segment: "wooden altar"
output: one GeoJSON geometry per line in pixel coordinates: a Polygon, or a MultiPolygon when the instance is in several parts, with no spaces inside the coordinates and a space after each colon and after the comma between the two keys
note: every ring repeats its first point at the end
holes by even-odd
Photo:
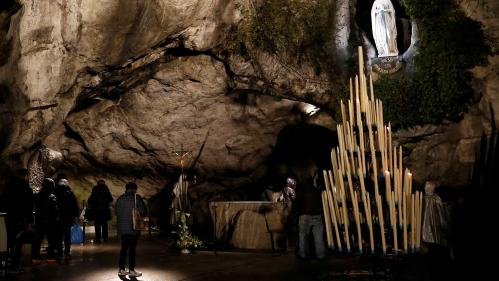
{"type": "Polygon", "coordinates": [[[286,249],[286,243],[285,224],[287,217],[284,204],[280,202],[250,201],[226,201],[224,202],[210,202],[210,212],[214,224],[215,240],[226,243],[234,248],[247,249],[259,249],[282,250],[286,249]]]}

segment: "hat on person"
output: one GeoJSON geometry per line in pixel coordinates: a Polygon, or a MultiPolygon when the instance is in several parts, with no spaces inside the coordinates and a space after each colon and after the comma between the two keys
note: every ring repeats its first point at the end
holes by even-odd
{"type": "Polygon", "coordinates": [[[43,181],[42,186],[42,188],[46,188],[50,190],[53,190],[55,186],[55,184],[53,180],[54,179],[49,178],[45,178],[43,181]]]}

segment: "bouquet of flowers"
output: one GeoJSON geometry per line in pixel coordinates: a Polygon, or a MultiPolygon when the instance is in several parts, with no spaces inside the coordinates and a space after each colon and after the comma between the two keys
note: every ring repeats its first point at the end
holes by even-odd
{"type": "Polygon", "coordinates": [[[187,250],[191,248],[197,248],[201,246],[202,245],[202,241],[191,233],[187,224],[187,219],[190,215],[191,214],[181,211],[177,211],[180,219],[179,221],[178,230],[177,235],[178,233],[177,246],[182,250],[187,250]]]}

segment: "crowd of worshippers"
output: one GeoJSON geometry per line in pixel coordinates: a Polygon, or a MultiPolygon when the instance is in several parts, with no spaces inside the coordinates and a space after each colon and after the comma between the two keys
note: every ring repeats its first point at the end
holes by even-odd
{"type": "MultiPolygon", "coordinates": [[[[73,225],[77,222],[81,215],[78,201],[72,190],[67,176],[61,173],[54,178],[45,178],[38,193],[34,194],[28,180],[28,169],[20,169],[13,178],[7,180],[5,189],[0,198],[0,212],[6,213],[7,244],[9,256],[8,271],[14,273],[22,271],[20,263],[22,248],[24,244],[32,244],[31,255],[32,265],[42,264],[41,246],[44,239],[48,242],[45,259],[47,263],[56,262],[63,257],[69,258],[71,254],[71,232],[73,225]]],[[[110,204],[113,200],[108,188],[101,179],[93,189],[88,201],[88,207],[86,218],[94,221],[96,242],[107,241],[108,237],[108,230],[107,223],[111,218],[110,204]]]]}
{"type": "Polygon", "coordinates": [[[20,257],[23,244],[32,244],[32,264],[41,264],[40,248],[45,236],[48,241],[46,262],[55,262],[59,257],[71,255],[71,228],[79,214],[79,208],[77,200],[70,187],[67,177],[61,173],[55,179],[49,178],[44,179],[41,189],[38,194],[34,194],[28,182],[28,170],[23,169],[18,172],[16,176],[8,182],[5,190],[0,200],[1,211],[6,213],[7,243],[11,257],[9,266],[11,271],[19,270],[20,266],[20,257]]]}
{"type": "MultiPolygon", "coordinates": [[[[41,244],[45,237],[48,242],[46,262],[56,262],[63,257],[67,258],[71,257],[72,229],[79,218],[93,220],[95,228],[95,243],[108,242],[108,222],[111,218],[110,204],[114,201],[111,193],[103,180],[99,180],[96,186],[94,186],[87,205],[81,213],[77,199],[70,187],[69,181],[66,175],[60,173],[55,179],[47,178],[43,179],[42,187],[38,193],[34,195],[28,180],[28,170],[22,169],[17,172],[15,177],[7,182],[6,189],[0,198],[0,212],[6,213],[7,243],[10,256],[8,263],[10,273],[16,273],[23,272],[20,263],[22,248],[23,244],[32,244],[32,265],[39,265],[42,261],[40,253],[41,244]]],[[[128,182],[125,186],[125,192],[117,199],[115,208],[117,220],[118,233],[120,234],[121,248],[119,256],[119,264],[118,275],[123,276],[139,277],[143,274],[135,270],[135,257],[137,244],[140,231],[134,228],[132,220],[132,210],[136,209],[142,217],[147,216],[147,208],[141,196],[136,193],[139,186],[133,182],[128,182]],[[126,266],[128,256],[128,269],[126,266]]]]}

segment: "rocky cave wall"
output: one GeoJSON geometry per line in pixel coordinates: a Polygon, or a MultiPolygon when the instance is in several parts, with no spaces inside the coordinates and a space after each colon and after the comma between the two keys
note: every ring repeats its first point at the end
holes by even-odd
{"type": "Polygon", "coordinates": [[[492,49],[492,54],[489,58],[488,65],[472,69],[473,78],[472,85],[475,92],[474,102],[465,114],[462,120],[456,123],[446,123],[439,125],[425,125],[397,132],[395,138],[404,145],[405,150],[408,154],[405,160],[413,169],[416,180],[421,182],[428,179],[440,181],[443,185],[456,186],[463,186],[469,183],[471,173],[482,135],[490,133],[492,122],[499,125],[499,58],[498,54],[499,46],[499,22],[497,16],[499,12],[499,1],[480,0],[476,1],[460,0],[456,1],[467,16],[481,23],[488,42],[492,49]]]}
{"type": "MultiPolygon", "coordinates": [[[[103,178],[110,184],[113,195],[121,194],[125,181],[137,179],[141,193],[148,197],[155,194],[178,173],[179,159],[174,152],[182,148],[191,152],[187,166],[193,166],[198,174],[198,184],[192,189],[192,196],[204,205],[198,208],[207,215],[207,201],[215,199],[244,198],[245,194],[240,188],[257,186],[269,169],[266,165],[279,132],[288,125],[306,122],[334,128],[333,114],[336,100],[328,91],[339,86],[326,75],[315,73],[313,65],[305,61],[297,65],[289,65],[273,54],[255,49],[251,57],[227,52],[224,45],[228,32],[244,18],[247,10],[261,1],[241,0],[183,0],[161,1],[122,0],[54,1],[19,0],[3,7],[0,20],[2,55],[0,59],[0,134],[0,157],[4,165],[11,167],[25,166],[41,144],[63,153],[63,164],[80,199],[85,199],[96,179],[103,178]],[[304,117],[303,101],[324,109],[311,118],[304,117]]],[[[473,105],[460,123],[420,127],[398,132],[396,138],[405,145],[407,164],[413,168],[416,180],[435,178],[453,186],[466,183],[479,137],[490,128],[490,118],[499,121],[499,101],[497,94],[498,56],[490,57],[490,65],[473,70],[478,103],[473,105]],[[489,104],[495,109],[495,115],[490,117],[489,104]]],[[[351,55],[350,34],[359,31],[354,21],[355,1],[337,0],[334,27],[335,58],[341,69],[351,55]]],[[[460,4],[470,17],[483,23],[485,31],[497,51],[499,3],[493,0],[470,1],[460,0],[460,4]]]]}
{"type": "MultiPolygon", "coordinates": [[[[295,108],[300,102],[288,99],[274,98],[275,94],[261,95],[262,83],[250,62],[238,57],[220,58],[217,50],[230,26],[238,21],[238,5],[248,4],[244,1],[96,1],[19,1],[20,7],[11,18],[7,38],[11,46],[9,59],[0,69],[1,84],[7,97],[1,112],[10,119],[2,123],[7,140],[2,148],[2,158],[10,161],[8,165],[25,165],[30,154],[41,143],[64,153],[66,167],[84,174],[92,174],[97,171],[124,176],[132,170],[144,170],[157,179],[143,191],[148,193],[149,186],[161,187],[164,182],[160,175],[166,175],[178,166],[178,160],[173,150],[180,150],[182,143],[196,158],[197,167],[207,178],[230,172],[239,176],[253,173],[270,153],[272,145],[279,130],[299,117],[295,108]]],[[[270,55],[260,54],[262,71],[270,73],[283,84],[287,79],[286,74],[270,55]]],[[[301,92],[314,92],[314,88],[310,87],[301,92]]]]}
{"type": "Polygon", "coordinates": [[[149,198],[178,176],[179,159],[175,152],[183,148],[191,152],[185,166],[196,169],[198,183],[192,190],[193,199],[204,202],[198,208],[206,217],[208,200],[219,198],[245,199],[248,194],[240,189],[257,185],[267,172],[266,162],[272,152],[278,133],[286,126],[304,121],[303,101],[326,106],[332,98],[323,94],[329,86],[327,78],[315,75],[312,65],[304,64],[295,67],[293,72],[274,55],[259,51],[251,58],[225,52],[223,44],[230,27],[237,24],[253,1],[220,0],[216,1],[145,1],[135,0],[47,1],[21,0],[2,7],[2,54],[5,59],[0,63],[1,123],[2,140],[0,150],[3,177],[11,169],[28,166],[40,147],[45,146],[62,153],[64,160],[60,169],[69,175],[72,186],[80,200],[86,199],[97,179],[105,179],[115,197],[122,193],[125,181],[136,180],[140,187],[139,192],[149,198]]]}

